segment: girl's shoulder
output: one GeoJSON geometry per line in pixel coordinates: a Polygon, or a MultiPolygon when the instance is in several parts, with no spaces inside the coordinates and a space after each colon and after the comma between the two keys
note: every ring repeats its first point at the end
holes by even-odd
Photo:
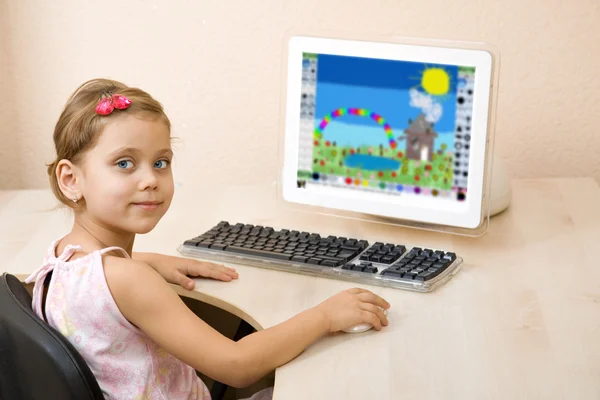
{"type": "Polygon", "coordinates": [[[151,318],[157,304],[164,304],[165,293],[173,292],[166,281],[151,267],[142,261],[110,255],[102,255],[105,280],[112,297],[117,307],[126,320],[136,328],[144,331],[144,320],[151,318]]]}
{"type": "Polygon", "coordinates": [[[101,254],[106,280],[118,284],[122,281],[128,282],[134,280],[146,279],[148,274],[156,273],[147,263],[129,258],[115,255],[112,253],[101,254]]]}

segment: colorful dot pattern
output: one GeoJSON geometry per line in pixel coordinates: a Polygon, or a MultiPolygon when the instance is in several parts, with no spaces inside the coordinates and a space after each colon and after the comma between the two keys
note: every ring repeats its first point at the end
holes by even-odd
{"type": "Polygon", "coordinates": [[[385,120],[381,115],[362,108],[339,108],[326,115],[321,121],[314,131],[314,138],[318,139],[322,138],[323,132],[331,120],[347,115],[351,115],[363,117],[369,117],[384,128],[390,147],[393,149],[397,147],[397,142],[394,140],[391,126],[385,120]]]}
{"type": "MultiPolygon", "coordinates": [[[[357,178],[333,176],[329,178],[325,175],[314,172],[312,177],[313,181],[322,181],[331,180],[333,184],[337,179],[341,179],[342,185],[358,187],[370,187],[374,189],[387,190],[409,193],[419,195],[423,195],[437,197],[447,197],[450,193],[450,192],[416,186],[397,184],[388,184],[376,180],[372,180],[357,178]]],[[[463,201],[466,196],[464,192],[457,193],[459,200],[463,201]]],[[[451,192],[456,193],[456,188],[453,188],[451,192]]]]}

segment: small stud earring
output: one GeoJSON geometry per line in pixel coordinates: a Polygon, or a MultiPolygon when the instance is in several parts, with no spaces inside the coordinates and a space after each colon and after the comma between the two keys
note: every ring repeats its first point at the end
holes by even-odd
{"type": "Polygon", "coordinates": [[[77,196],[74,196],[72,199],[73,202],[76,203],[78,202],[78,200],[77,196]]]}

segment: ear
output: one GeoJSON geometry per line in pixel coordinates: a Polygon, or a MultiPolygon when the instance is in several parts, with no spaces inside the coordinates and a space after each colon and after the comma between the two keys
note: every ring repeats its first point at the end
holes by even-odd
{"type": "Polygon", "coordinates": [[[57,177],[57,182],[62,193],[69,199],[80,199],[82,195],[81,194],[79,170],[71,161],[63,159],[58,162],[55,172],[57,177]]]}

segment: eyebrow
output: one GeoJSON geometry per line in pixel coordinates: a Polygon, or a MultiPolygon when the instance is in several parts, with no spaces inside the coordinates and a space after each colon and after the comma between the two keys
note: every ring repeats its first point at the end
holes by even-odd
{"type": "MultiPolygon", "coordinates": [[[[122,147],[115,150],[110,153],[109,154],[110,157],[114,157],[121,154],[126,153],[133,153],[137,155],[141,154],[141,151],[139,149],[131,147],[122,147]]],[[[171,156],[174,154],[170,148],[165,148],[156,152],[156,156],[165,154],[171,156]]]]}

